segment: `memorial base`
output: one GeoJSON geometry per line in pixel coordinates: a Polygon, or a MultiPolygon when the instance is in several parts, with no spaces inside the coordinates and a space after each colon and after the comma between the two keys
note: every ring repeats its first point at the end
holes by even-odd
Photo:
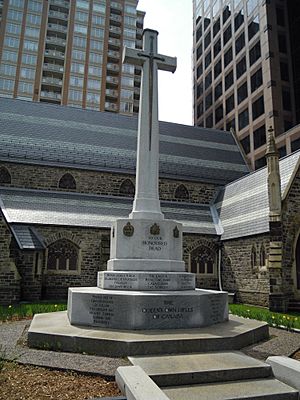
{"type": "Polygon", "coordinates": [[[87,288],[69,288],[68,307],[68,317],[71,324],[112,329],[133,330],[157,329],[161,330],[168,329],[181,329],[198,328],[223,322],[228,320],[228,308],[227,293],[200,289],[184,291],[172,291],[156,292],[106,290],[95,287],[87,288]]]}

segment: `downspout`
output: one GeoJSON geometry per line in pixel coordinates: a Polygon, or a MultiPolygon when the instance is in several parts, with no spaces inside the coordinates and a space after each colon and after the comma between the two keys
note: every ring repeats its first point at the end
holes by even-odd
{"type": "Polygon", "coordinates": [[[222,291],[223,291],[222,284],[221,267],[222,251],[222,243],[219,243],[218,256],[218,280],[219,290],[222,291]]]}

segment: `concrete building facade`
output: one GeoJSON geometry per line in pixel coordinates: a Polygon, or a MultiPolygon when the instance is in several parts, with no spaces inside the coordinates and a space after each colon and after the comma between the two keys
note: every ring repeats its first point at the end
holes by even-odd
{"type": "Polygon", "coordinates": [[[122,52],[123,46],[142,48],[142,37],[144,13],[137,10],[137,0],[78,0],[74,1],[64,0],[1,0],[0,5],[0,96],[10,97],[106,111],[118,112],[129,115],[138,112],[140,85],[140,70],[131,65],[122,64],[122,52]]]}
{"type": "Polygon", "coordinates": [[[281,157],[300,148],[299,108],[300,104],[299,67],[299,46],[296,39],[299,32],[300,6],[298,2],[290,0],[264,1],[260,0],[194,0],[194,125],[227,130],[233,128],[252,168],[256,169],[265,165],[266,133],[269,126],[273,126],[277,136],[275,141],[281,157]]]}

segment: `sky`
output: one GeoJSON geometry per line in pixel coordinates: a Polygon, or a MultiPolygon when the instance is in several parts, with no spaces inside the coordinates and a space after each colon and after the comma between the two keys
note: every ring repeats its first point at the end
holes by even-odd
{"type": "Polygon", "coordinates": [[[192,99],[192,54],[193,32],[192,9],[192,0],[139,0],[138,9],[146,12],[144,23],[144,28],[149,28],[159,31],[158,42],[158,50],[160,54],[173,57],[177,57],[177,69],[173,75],[171,72],[159,71],[158,83],[159,97],[159,120],[191,125],[193,124],[192,119],[193,114],[192,99]]]}

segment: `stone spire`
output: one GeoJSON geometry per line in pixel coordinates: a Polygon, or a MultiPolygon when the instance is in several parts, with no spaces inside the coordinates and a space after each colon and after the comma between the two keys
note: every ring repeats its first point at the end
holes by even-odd
{"type": "Polygon", "coordinates": [[[265,156],[266,156],[268,172],[268,187],[269,209],[269,217],[271,222],[281,221],[281,201],[282,203],[281,194],[281,183],[279,167],[279,154],[276,146],[274,134],[274,129],[270,126],[268,130],[267,141],[267,148],[265,156]]]}

